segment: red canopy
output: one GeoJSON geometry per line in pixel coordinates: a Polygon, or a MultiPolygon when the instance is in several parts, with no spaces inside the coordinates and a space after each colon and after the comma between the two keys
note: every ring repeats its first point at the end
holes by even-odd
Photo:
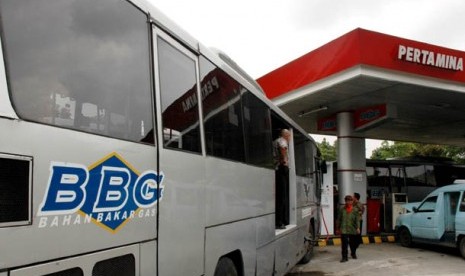
{"type": "Polygon", "coordinates": [[[366,30],[358,28],[305,55],[263,76],[257,80],[264,90],[267,96],[271,99],[278,97],[289,92],[357,65],[366,65],[386,69],[427,76],[446,80],[464,82],[465,76],[463,69],[463,60],[465,56],[465,52],[455,50],[366,30]]]}

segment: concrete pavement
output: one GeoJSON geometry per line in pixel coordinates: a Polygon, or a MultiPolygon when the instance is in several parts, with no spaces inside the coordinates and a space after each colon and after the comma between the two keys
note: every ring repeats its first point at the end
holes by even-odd
{"type": "Polygon", "coordinates": [[[322,246],[315,248],[315,253],[313,258],[308,264],[296,266],[287,276],[386,276],[398,275],[413,276],[445,275],[452,276],[465,275],[465,261],[460,255],[456,249],[434,247],[420,246],[413,248],[405,248],[396,243],[382,243],[378,244],[362,244],[357,252],[358,258],[356,260],[349,258],[349,262],[341,263],[338,261],[341,259],[340,246],[322,246]]]}

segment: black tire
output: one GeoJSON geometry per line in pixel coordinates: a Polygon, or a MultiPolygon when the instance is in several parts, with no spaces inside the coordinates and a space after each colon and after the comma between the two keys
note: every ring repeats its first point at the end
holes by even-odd
{"type": "Polygon", "coordinates": [[[312,239],[310,240],[306,240],[305,242],[306,252],[302,259],[299,262],[299,264],[307,264],[312,259],[314,251],[314,246],[313,241],[315,240],[315,236],[314,231],[312,226],[310,226],[309,234],[308,238],[312,239]]]}
{"type": "Polygon", "coordinates": [[[222,257],[218,262],[217,266],[216,267],[214,275],[217,276],[238,276],[238,274],[235,266],[233,261],[229,258],[225,257],[222,257]]]}
{"type": "Polygon", "coordinates": [[[412,247],[413,243],[412,242],[412,237],[408,229],[404,227],[399,230],[399,240],[401,245],[405,247],[412,247]]]}
{"type": "Polygon", "coordinates": [[[459,242],[459,249],[461,254],[464,259],[465,257],[465,237],[462,237],[459,242]]]}

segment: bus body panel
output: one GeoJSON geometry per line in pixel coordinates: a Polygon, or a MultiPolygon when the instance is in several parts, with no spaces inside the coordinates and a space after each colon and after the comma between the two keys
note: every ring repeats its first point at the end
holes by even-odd
{"type": "Polygon", "coordinates": [[[3,56],[2,41],[1,36],[0,38],[0,117],[17,118],[17,116],[12,107],[10,101],[10,96],[9,98],[7,83],[3,56]]]}
{"type": "Polygon", "coordinates": [[[234,221],[257,217],[272,213],[274,212],[274,171],[267,169],[245,165],[245,164],[207,157],[206,160],[206,170],[208,182],[206,188],[206,225],[209,226],[223,224],[229,221],[234,221]]]}
{"type": "Polygon", "coordinates": [[[262,216],[256,218],[257,224],[256,238],[257,248],[265,247],[266,246],[271,243],[275,239],[276,235],[275,226],[275,217],[274,213],[273,213],[262,216]]]}
{"type": "MultiPolygon", "coordinates": [[[[72,257],[65,260],[58,261],[32,266],[25,268],[21,268],[11,271],[9,275],[12,276],[26,276],[47,275],[51,273],[55,273],[65,271],[69,271],[78,268],[86,275],[95,275],[94,271],[95,265],[102,261],[109,260],[123,256],[134,256],[135,261],[139,259],[139,245],[132,245],[106,251],[102,251],[97,253],[88,254],[80,257],[72,257]]],[[[139,264],[135,262],[136,275],[139,274],[139,264]]],[[[145,272],[155,273],[154,270],[145,269],[145,272]]]]}
{"type": "MultiPolygon", "coordinates": [[[[110,139],[99,136],[90,136],[84,133],[38,124],[13,120],[0,120],[0,129],[9,130],[0,134],[0,153],[27,156],[31,156],[33,165],[32,173],[32,187],[29,191],[32,195],[32,225],[0,228],[0,243],[3,247],[0,251],[0,269],[22,265],[28,263],[42,262],[46,260],[109,248],[156,238],[156,221],[154,217],[156,206],[148,214],[144,213],[140,218],[138,212],[132,219],[128,217],[127,221],[115,231],[94,220],[90,221],[77,212],[67,213],[57,213],[52,215],[40,214],[40,210],[47,194],[47,189],[51,181],[52,168],[54,164],[72,166],[79,165],[84,168],[88,168],[100,162],[116,153],[135,169],[141,172],[156,168],[155,147],[110,139]],[[60,244],[60,250],[50,250],[50,246],[58,243],[60,244]],[[79,146],[79,150],[68,150],[79,146]],[[30,254],[25,252],[35,252],[30,254]]],[[[112,218],[102,218],[110,220],[114,218],[115,211],[112,218]]],[[[119,216],[123,216],[123,212],[119,212],[119,216]]]]}
{"type": "Polygon", "coordinates": [[[277,271],[277,275],[283,275],[287,272],[301,259],[300,255],[296,254],[296,248],[299,248],[302,243],[301,238],[303,238],[299,236],[299,232],[297,228],[293,228],[290,232],[286,233],[286,235],[282,235],[275,240],[276,245],[275,269],[277,271]]]}
{"type": "Polygon", "coordinates": [[[195,154],[187,154],[179,151],[161,150],[160,155],[160,167],[165,176],[165,192],[160,203],[159,246],[159,267],[160,275],[201,275],[203,272],[203,263],[205,220],[205,173],[203,157],[195,154]]]}
{"type": "Polygon", "coordinates": [[[157,273],[157,261],[156,263],[157,257],[157,241],[153,240],[151,241],[140,244],[140,275],[156,275],[157,273]]]}
{"type": "Polygon", "coordinates": [[[256,255],[256,231],[257,227],[256,222],[252,219],[248,220],[244,220],[208,228],[206,229],[205,238],[205,248],[206,256],[205,260],[206,268],[205,275],[214,275],[215,269],[219,259],[223,256],[232,253],[238,253],[243,263],[244,275],[253,275],[255,271],[256,255]],[[227,241],[224,237],[228,237],[227,241]]]}
{"type": "Polygon", "coordinates": [[[273,275],[275,272],[274,268],[275,262],[274,263],[275,257],[275,245],[274,243],[270,243],[258,248],[257,249],[257,271],[256,275],[273,275]]]}

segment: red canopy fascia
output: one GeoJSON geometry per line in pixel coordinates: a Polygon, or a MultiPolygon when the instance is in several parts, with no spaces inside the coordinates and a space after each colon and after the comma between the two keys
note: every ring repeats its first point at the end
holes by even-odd
{"type": "MultiPolygon", "coordinates": [[[[414,61],[407,61],[404,54],[403,59],[399,58],[400,45],[421,51],[455,57],[464,60],[465,52],[383,34],[358,28],[336,39],[317,49],[302,56],[279,68],[261,77],[257,81],[270,99],[278,97],[312,83],[358,65],[367,65],[385,69],[420,75],[452,81],[465,82],[465,76],[462,63],[462,70],[456,70],[427,65],[423,57],[416,57],[414,61]]],[[[410,59],[413,59],[413,51],[411,51],[410,59]]]]}

